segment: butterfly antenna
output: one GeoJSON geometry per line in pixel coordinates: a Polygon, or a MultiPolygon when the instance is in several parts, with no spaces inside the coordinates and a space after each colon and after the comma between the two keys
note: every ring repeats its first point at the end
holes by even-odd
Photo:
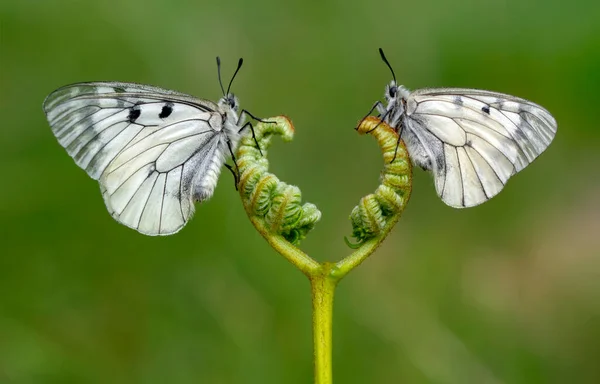
{"type": "Polygon", "coordinates": [[[384,53],[382,49],[383,48],[379,48],[379,52],[382,59],[383,60],[390,70],[392,74],[394,81],[395,83],[396,81],[396,79],[395,74],[384,53]]]}
{"type": "Polygon", "coordinates": [[[233,81],[235,78],[243,63],[243,59],[241,57],[238,62],[238,65],[236,71],[235,71],[233,76],[232,76],[231,80],[227,89],[227,94],[229,94],[229,91],[233,82],[233,81]]]}
{"type": "Polygon", "coordinates": [[[220,86],[222,90],[223,96],[225,96],[224,88],[222,83],[221,76],[221,70],[220,72],[221,65],[220,58],[218,55],[216,58],[218,73],[218,78],[220,86]]]}

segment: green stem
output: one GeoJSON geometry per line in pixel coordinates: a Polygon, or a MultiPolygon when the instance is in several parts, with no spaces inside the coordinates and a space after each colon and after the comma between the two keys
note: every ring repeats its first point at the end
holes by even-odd
{"type": "Polygon", "coordinates": [[[330,271],[334,265],[329,263],[323,263],[321,267],[320,273],[310,277],[312,298],[313,322],[314,358],[314,380],[315,384],[332,384],[332,321],[334,294],[336,286],[338,280],[331,275],[330,271]]]}
{"type": "Polygon", "coordinates": [[[345,277],[348,273],[359,265],[375,251],[379,246],[383,240],[384,237],[379,237],[378,237],[365,241],[356,251],[341,260],[336,264],[336,268],[332,271],[333,275],[339,279],[345,277]]]}
{"type": "Polygon", "coordinates": [[[267,241],[271,246],[274,249],[295,266],[310,279],[321,270],[321,265],[298,248],[293,245],[280,235],[276,235],[269,232],[263,223],[263,221],[255,217],[249,217],[252,223],[258,231],[267,241]]]}

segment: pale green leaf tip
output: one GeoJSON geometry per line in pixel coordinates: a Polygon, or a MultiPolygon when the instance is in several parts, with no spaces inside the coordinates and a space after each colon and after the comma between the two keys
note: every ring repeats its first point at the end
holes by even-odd
{"type": "Polygon", "coordinates": [[[344,241],[349,248],[353,249],[357,249],[361,247],[364,242],[365,241],[357,242],[359,243],[354,243],[350,242],[350,241],[345,235],[344,237],[344,241]]]}

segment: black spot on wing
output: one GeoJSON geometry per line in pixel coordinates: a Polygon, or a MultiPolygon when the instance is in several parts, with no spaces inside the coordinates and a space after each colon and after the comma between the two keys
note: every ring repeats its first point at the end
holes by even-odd
{"type": "Polygon", "coordinates": [[[128,119],[131,123],[133,123],[140,117],[141,113],[141,111],[138,106],[133,106],[135,107],[130,108],[129,112],[128,119]]]}
{"type": "Polygon", "coordinates": [[[490,113],[490,107],[488,105],[484,105],[481,110],[485,113],[489,115],[490,113]]]}
{"type": "Polygon", "coordinates": [[[454,104],[459,105],[457,106],[462,106],[463,104],[463,100],[461,96],[455,96],[453,100],[454,104]]]}
{"type": "Polygon", "coordinates": [[[164,119],[171,115],[173,111],[173,103],[167,103],[167,104],[163,106],[161,111],[159,115],[159,118],[164,119]]]}

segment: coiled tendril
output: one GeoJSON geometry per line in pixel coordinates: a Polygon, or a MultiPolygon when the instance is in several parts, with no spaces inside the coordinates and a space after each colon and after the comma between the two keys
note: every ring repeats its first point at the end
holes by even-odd
{"type": "Polygon", "coordinates": [[[253,222],[258,219],[261,225],[272,234],[279,234],[292,244],[298,244],[321,218],[321,213],[315,205],[310,203],[301,204],[301,192],[299,188],[281,181],[274,175],[268,172],[269,163],[266,156],[273,135],[280,135],[284,141],[291,141],[294,133],[294,128],[290,119],[284,116],[276,116],[264,120],[268,122],[258,122],[254,128],[256,143],[251,135],[243,135],[236,154],[240,177],[238,188],[246,211],[253,222]],[[262,156],[256,145],[257,141],[262,152],[262,156]]]}
{"type": "Polygon", "coordinates": [[[357,246],[346,242],[353,248],[361,245],[364,241],[377,236],[385,236],[391,227],[396,223],[409,200],[412,186],[412,166],[403,140],[398,141],[398,135],[394,129],[377,118],[370,116],[363,120],[357,129],[360,134],[369,133],[377,139],[382,151],[385,165],[380,177],[381,183],[374,193],[363,197],[352,211],[350,217],[353,229],[352,235],[358,242],[357,246]]]}

